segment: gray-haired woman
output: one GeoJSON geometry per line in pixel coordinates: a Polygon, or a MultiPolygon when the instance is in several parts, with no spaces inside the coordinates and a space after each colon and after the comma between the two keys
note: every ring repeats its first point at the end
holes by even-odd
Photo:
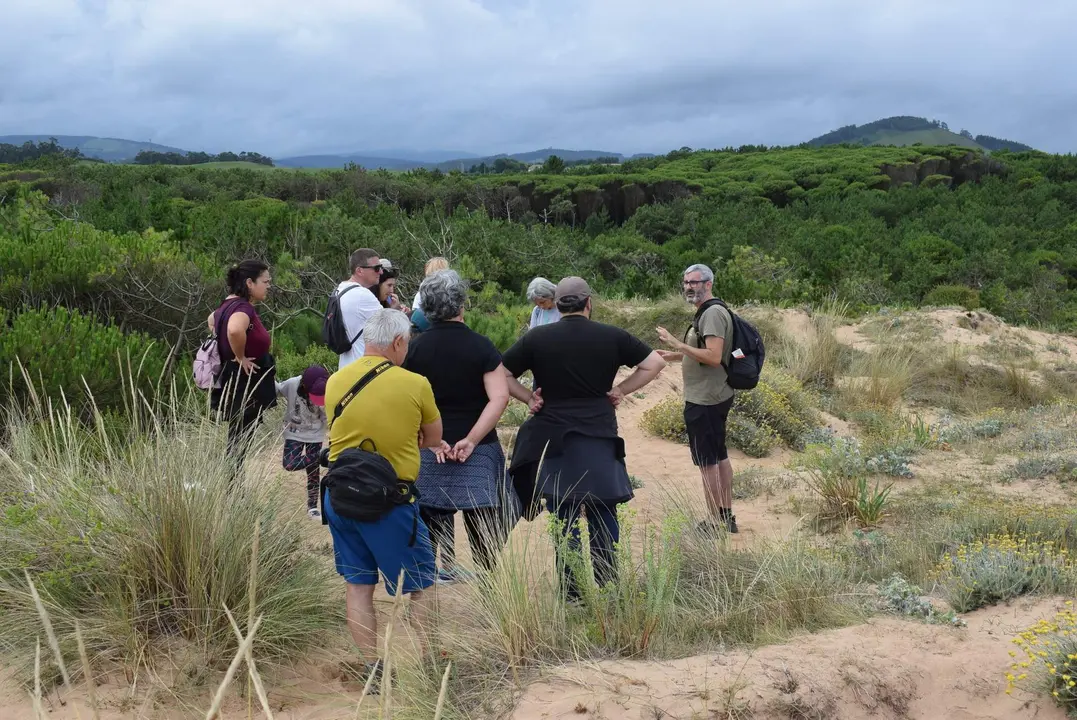
{"type": "Polygon", "coordinates": [[[507,378],[498,349],[485,337],[469,329],[462,320],[467,297],[467,285],[454,270],[441,270],[427,277],[420,287],[423,310],[432,327],[412,340],[404,368],[428,378],[443,421],[443,437],[452,449],[445,452],[422,451],[420,472],[416,483],[422,515],[430,531],[435,555],[440,545],[442,559],[441,582],[458,579],[463,575],[456,564],[454,546],[454,515],[461,509],[474,559],[483,569],[491,570],[517,516],[519,504],[507,481],[505,458],[495,428],[509,401],[507,378]]]}
{"type": "Polygon", "coordinates": [[[527,289],[527,299],[535,305],[532,311],[529,325],[530,329],[540,326],[555,323],[560,319],[561,315],[554,302],[556,286],[546,278],[538,277],[531,281],[527,289]]]}

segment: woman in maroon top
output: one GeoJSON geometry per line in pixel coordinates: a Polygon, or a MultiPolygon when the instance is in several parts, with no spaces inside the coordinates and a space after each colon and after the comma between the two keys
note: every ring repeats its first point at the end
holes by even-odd
{"type": "Polygon", "coordinates": [[[271,276],[267,264],[256,260],[246,260],[228,269],[227,280],[230,293],[207,320],[211,331],[216,334],[221,362],[220,388],[213,391],[211,398],[212,405],[228,422],[227,455],[234,460],[233,482],[237,478],[257,426],[265,410],[276,404],[274,357],[269,353],[271,340],[253,304],[265,301],[271,286],[271,276]]]}

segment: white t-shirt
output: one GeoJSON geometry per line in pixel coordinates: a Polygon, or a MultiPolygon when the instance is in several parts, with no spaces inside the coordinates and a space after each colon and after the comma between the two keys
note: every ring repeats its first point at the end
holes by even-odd
{"type": "MultiPolygon", "coordinates": [[[[382,308],[380,303],[370,290],[350,280],[339,283],[337,289],[338,293],[350,286],[356,286],[356,289],[350,291],[340,297],[340,306],[346,332],[349,339],[353,338],[364,328],[367,321],[376,311],[382,308]]],[[[365,340],[363,336],[359,336],[354,342],[350,350],[339,356],[339,362],[338,369],[342,369],[351,363],[363,356],[365,348],[365,340]]]]}

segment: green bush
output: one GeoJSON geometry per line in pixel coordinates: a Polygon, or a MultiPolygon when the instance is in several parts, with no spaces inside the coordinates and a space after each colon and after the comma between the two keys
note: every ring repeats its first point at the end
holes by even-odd
{"type": "MultiPolygon", "coordinates": [[[[727,437],[729,445],[753,457],[763,457],[784,443],[788,447],[803,448],[803,437],[819,424],[816,412],[810,405],[810,397],[793,377],[768,368],[764,373],[764,378],[755,389],[737,393],[727,424],[727,437]]],[[[671,396],[645,411],[640,420],[640,427],[652,435],[687,445],[688,440],[683,417],[683,401],[671,396]]]]}
{"type": "Polygon", "coordinates": [[[758,424],[743,416],[731,414],[727,421],[727,441],[729,446],[740,450],[750,457],[760,458],[768,456],[773,450],[781,445],[781,438],[778,433],[765,423],[758,424]]]}
{"type": "Polygon", "coordinates": [[[128,379],[133,377],[136,389],[147,394],[160,382],[167,384],[168,348],[140,333],[126,334],[115,325],[107,325],[74,311],[60,307],[50,310],[26,310],[11,316],[0,309],[0,367],[11,379],[0,387],[0,399],[8,399],[9,392],[17,402],[24,402],[31,396],[59,398],[61,393],[71,402],[82,401],[88,390],[98,408],[123,408],[132,401],[128,379]],[[27,377],[19,370],[19,362],[24,367],[27,377]]]}
{"type": "Polygon", "coordinates": [[[302,353],[285,351],[275,356],[276,364],[276,377],[278,382],[300,375],[308,367],[312,365],[320,365],[332,374],[337,371],[340,357],[326,346],[312,344],[302,353]]]}
{"type": "Polygon", "coordinates": [[[924,297],[923,304],[927,306],[958,306],[968,310],[972,310],[982,307],[979,291],[963,285],[941,285],[934,288],[924,297]]]}

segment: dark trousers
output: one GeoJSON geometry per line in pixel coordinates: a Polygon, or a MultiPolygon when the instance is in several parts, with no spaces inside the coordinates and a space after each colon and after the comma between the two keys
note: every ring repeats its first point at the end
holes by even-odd
{"type": "MultiPolygon", "coordinates": [[[[586,515],[589,531],[591,556],[595,580],[600,587],[615,580],[616,572],[615,544],[619,541],[619,525],[617,517],[617,506],[596,501],[574,502],[565,500],[556,506],[556,514],[562,525],[562,531],[568,538],[568,550],[574,553],[581,552],[580,530],[577,523],[583,510],[586,515]]],[[[578,600],[581,596],[578,583],[569,563],[562,555],[562,546],[558,543],[558,564],[562,573],[562,590],[569,600],[578,600]]]]}
{"type": "Polygon", "coordinates": [[[226,454],[233,464],[230,485],[234,485],[239,479],[246,456],[252,444],[255,432],[262,417],[262,409],[257,406],[248,405],[229,419],[227,435],[226,454]]]}
{"type": "MultiPolygon", "coordinates": [[[[488,571],[493,571],[497,558],[507,539],[506,525],[502,508],[494,507],[462,510],[464,522],[473,557],[478,565],[488,571]]],[[[421,516],[429,530],[432,548],[435,557],[440,546],[443,568],[456,564],[454,533],[455,511],[451,511],[432,508],[421,508],[421,516]]]]}

